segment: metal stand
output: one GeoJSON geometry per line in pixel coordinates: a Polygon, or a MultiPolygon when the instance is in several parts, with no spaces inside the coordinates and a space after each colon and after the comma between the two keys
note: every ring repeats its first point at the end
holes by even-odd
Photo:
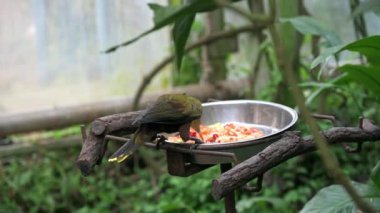
{"type": "MultiPolygon", "coordinates": [[[[235,202],[235,195],[233,191],[231,193],[227,194],[224,198],[225,212],[228,213],[236,213],[235,202]]],[[[228,164],[220,164],[221,172],[222,173],[226,172],[227,171],[232,168],[232,164],[230,163],[226,163],[228,164]]]]}
{"type": "MultiPolygon", "coordinates": [[[[238,159],[234,153],[193,149],[189,148],[180,148],[168,143],[162,142],[157,145],[148,141],[143,144],[148,147],[161,149],[166,150],[167,161],[168,169],[169,174],[176,176],[185,177],[189,176],[206,169],[215,165],[216,164],[210,165],[196,164],[189,161],[189,156],[196,154],[201,155],[225,157],[226,159],[230,159],[230,163],[224,163],[220,164],[221,173],[225,172],[232,168],[232,163],[239,164],[238,159]]],[[[233,191],[224,197],[225,213],[236,213],[235,195],[233,191]]],[[[119,141],[125,143],[129,142],[129,139],[124,138],[111,135],[106,135],[104,139],[105,139],[105,148],[107,145],[108,140],[112,140],[119,141]]],[[[261,190],[262,175],[258,178],[258,182],[256,187],[242,187],[250,191],[255,192],[261,190]]],[[[84,131],[81,132],[84,139],[87,136],[83,134],[84,131]]]]}

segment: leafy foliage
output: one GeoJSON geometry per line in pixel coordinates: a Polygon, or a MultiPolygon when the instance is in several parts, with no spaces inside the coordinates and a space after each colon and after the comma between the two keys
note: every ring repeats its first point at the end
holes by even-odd
{"type": "MultiPolygon", "coordinates": [[[[195,175],[185,178],[171,176],[166,173],[159,178],[152,177],[149,168],[138,168],[133,173],[123,165],[103,163],[92,176],[84,178],[74,165],[79,149],[70,149],[57,152],[38,153],[20,158],[2,159],[0,169],[0,190],[3,194],[0,198],[0,212],[130,212],[222,212],[224,207],[223,201],[214,201],[210,194],[211,180],[219,175],[220,171],[217,166],[195,175]]],[[[331,183],[325,174],[316,155],[313,154],[290,160],[277,167],[271,172],[265,175],[263,190],[253,196],[249,193],[238,192],[236,199],[239,212],[293,212],[300,208],[313,193],[326,184],[331,183]]],[[[380,148],[377,144],[364,146],[365,155],[346,156],[343,152],[338,155],[345,158],[339,159],[345,163],[346,172],[353,177],[358,177],[369,172],[366,165],[373,165],[380,148]]],[[[156,156],[165,167],[164,156],[157,152],[156,156]]]]}
{"type": "MultiPolygon", "coordinates": [[[[148,168],[138,168],[132,173],[123,165],[103,164],[92,177],[82,178],[77,170],[73,165],[79,150],[75,149],[55,153],[37,154],[23,158],[15,158],[3,160],[0,165],[0,190],[3,194],[0,198],[0,212],[152,212],[223,212],[223,203],[214,201],[209,194],[211,179],[218,176],[220,170],[216,167],[187,178],[172,177],[166,174],[160,177],[152,177],[148,168]]],[[[329,112],[342,117],[347,121],[357,121],[358,115],[376,115],[380,108],[372,103],[379,92],[379,65],[380,35],[367,38],[343,46],[335,32],[328,29],[312,17],[302,16],[280,20],[290,23],[301,33],[321,36],[325,40],[324,51],[312,64],[313,68],[322,63],[329,57],[335,56],[344,51],[358,52],[367,58],[368,65],[345,65],[339,68],[340,72],[330,77],[302,83],[309,104],[326,92],[335,92],[319,103],[329,112]],[[362,92],[361,88],[365,89],[366,93],[362,92]]],[[[239,192],[237,196],[237,207],[240,212],[295,212],[302,208],[305,202],[322,187],[331,184],[331,180],[326,174],[318,157],[313,153],[292,159],[280,165],[265,175],[263,190],[255,195],[239,192]]],[[[182,56],[197,13],[211,10],[217,7],[214,1],[193,0],[179,6],[163,6],[156,4],[148,4],[154,13],[154,27],[132,39],[110,48],[105,52],[112,52],[121,47],[126,46],[155,31],[171,24],[178,70],[181,66],[189,71],[193,65],[199,68],[188,75],[174,76],[179,85],[192,82],[200,76],[199,64],[190,56],[182,56]]],[[[374,165],[378,160],[379,144],[364,146],[363,155],[348,155],[339,148],[333,148],[340,162],[344,163],[344,172],[355,180],[362,182],[367,181],[369,172],[368,165],[374,165]]],[[[347,210],[355,210],[349,198],[339,186],[331,186],[323,189],[304,207],[303,211],[320,210],[325,213],[329,207],[332,211],[347,210]]],[[[278,67],[273,47],[268,43],[268,63],[273,65],[269,74],[271,79],[257,97],[271,101],[277,92],[277,85],[283,80],[278,67]]],[[[354,183],[358,190],[365,196],[371,196],[377,208],[379,204],[380,172],[380,165],[378,161],[367,184],[354,183]]],[[[302,123],[298,127],[304,134],[308,131],[302,123]]],[[[158,154],[157,159],[164,165],[163,156],[158,154]]],[[[306,78],[310,79],[311,73],[306,73],[306,78]]]]}
{"type": "MultiPolygon", "coordinates": [[[[345,190],[339,185],[334,185],[323,188],[304,206],[300,213],[307,212],[358,212],[358,210],[353,202],[351,198],[345,190]]],[[[379,176],[378,165],[380,164],[377,164],[370,178],[375,181],[375,185],[372,183],[364,184],[353,182],[354,188],[358,191],[360,195],[364,198],[378,211],[380,211],[380,188],[377,187],[376,182],[378,182],[378,174],[379,176]]]]}
{"type": "Polygon", "coordinates": [[[175,50],[177,69],[180,70],[183,56],[186,43],[187,39],[188,39],[191,27],[195,18],[195,14],[190,14],[190,15],[182,17],[176,20],[172,31],[172,35],[175,46],[175,50]]]}
{"type": "Polygon", "coordinates": [[[361,85],[366,89],[373,92],[373,95],[380,97],[380,69],[379,69],[375,67],[370,67],[359,65],[345,65],[339,68],[342,72],[348,73],[347,78],[348,78],[353,81],[355,81],[361,85]]]}
{"type": "Polygon", "coordinates": [[[213,212],[220,212],[223,207],[222,203],[216,203],[207,191],[211,185],[210,178],[218,174],[217,167],[189,178],[170,177],[167,173],[155,181],[148,169],[139,169],[132,175],[123,165],[119,166],[112,164],[103,164],[101,168],[89,177],[82,177],[79,171],[74,165],[75,159],[79,150],[73,149],[55,153],[51,152],[43,155],[38,154],[22,159],[14,158],[6,165],[0,167],[2,177],[0,181],[0,190],[3,194],[0,198],[0,212],[111,212],[115,211],[122,212],[174,212],[181,210],[188,212],[200,211],[205,208],[209,209],[213,212]]]}
{"type": "Polygon", "coordinates": [[[300,17],[288,18],[284,18],[280,20],[283,22],[288,22],[292,24],[295,29],[299,32],[303,34],[307,34],[318,35],[324,38],[328,42],[327,49],[324,50],[320,56],[315,59],[312,63],[311,68],[315,67],[326,59],[331,56],[339,53],[346,50],[360,53],[366,57],[369,63],[376,66],[380,64],[378,59],[380,50],[380,36],[373,36],[356,41],[351,43],[344,46],[341,45],[341,41],[337,34],[333,31],[327,29],[320,24],[315,18],[308,16],[298,16],[300,17]]]}
{"type": "MultiPolygon", "coordinates": [[[[311,212],[353,212],[353,213],[358,211],[350,197],[343,188],[339,185],[333,185],[322,189],[309,201],[301,211],[301,213],[311,212]]],[[[356,190],[364,197],[365,197],[371,201],[371,203],[376,204],[380,202],[379,192],[373,193],[371,189],[368,185],[354,182],[353,185],[356,190]]]]}
{"type": "Polygon", "coordinates": [[[374,184],[374,186],[376,186],[380,191],[380,161],[378,161],[376,165],[373,169],[371,175],[371,180],[374,184]]]}
{"type": "MultiPolygon", "coordinates": [[[[195,18],[196,13],[198,13],[212,10],[217,8],[218,5],[215,1],[193,0],[179,6],[162,6],[158,4],[150,3],[149,5],[150,9],[154,11],[154,26],[150,29],[133,38],[122,43],[111,47],[104,51],[108,53],[116,51],[119,47],[127,46],[137,41],[141,38],[151,33],[164,27],[174,23],[174,26],[172,30],[172,34],[174,43],[175,53],[177,65],[178,70],[180,70],[181,64],[182,59],[186,42],[189,36],[190,30],[195,18]]],[[[239,0],[233,0],[232,2],[241,1],[239,0]]]]}
{"type": "Polygon", "coordinates": [[[310,68],[313,69],[317,66],[325,61],[329,58],[334,55],[345,46],[343,45],[337,45],[339,46],[328,47],[330,48],[323,49],[321,54],[313,60],[313,61],[310,68]]]}
{"type": "Polygon", "coordinates": [[[380,36],[371,36],[348,44],[342,47],[340,46],[335,46],[328,49],[323,52],[325,53],[322,54],[313,61],[312,66],[313,67],[323,62],[327,58],[333,55],[340,53],[345,50],[356,52],[357,52],[365,56],[370,64],[377,66],[378,66],[380,62],[379,62],[378,58],[380,51],[380,36]]]}
{"type": "MultiPolygon", "coordinates": [[[[307,99],[307,103],[309,105],[321,95],[330,92],[334,93],[343,99],[341,104],[351,104],[350,113],[357,112],[356,116],[372,116],[378,118],[378,112],[376,105],[378,106],[380,102],[379,96],[380,88],[380,68],[378,60],[376,60],[380,54],[380,36],[372,36],[348,44],[343,46],[336,46],[328,49],[313,61],[312,66],[313,68],[324,61],[329,57],[333,55],[336,55],[344,51],[358,52],[367,59],[367,63],[362,65],[357,65],[347,64],[336,68],[329,73],[334,73],[332,78],[328,77],[323,80],[318,77],[319,82],[314,81],[302,83],[301,86],[312,88],[311,92],[307,99]]],[[[342,118],[348,111],[344,113],[339,110],[335,113],[342,115],[342,118]]],[[[319,73],[322,74],[322,68],[319,73]]],[[[336,96],[334,101],[336,102],[336,96]]]]}
{"type": "Polygon", "coordinates": [[[353,11],[351,15],[353,18],[357,17],[357,16],[367,12],[371,11],[380,16],[380,1],[376,0],[364,0],[366,1],[362,1],[357,8],[353,11]]]}
{"type": "Polygon", "coordinates": [[[338,51],[338,53],[343,51],[346,50],[357,52],[365,56],[370,64],[376,66],[380,65],[379,59],[380,49],[380,36],[369,36],[371,37],[364,38],[360,40],[355,41],[349,44],[348,44],[338,51]]]}
{"type": "Polygon", "coordinates": [[[181,72],[177,72],[177,71],[172,72],[173,79],[172,80],[172,85],[175,86],[180,86],[185,85],[194,84],[198,83],[201,77],[202,72],[201,65],[199,61],[196,57],[190,54],[183,56],[183,58],[181,68],[181,72]]]}
{"type": "MultiPolygon", "coordinates": [[[[300,86],[314,86],[317,88],[308,98],[308,104],[324,91],[329,90],[342,93],[346,100],[353,100],[354,105],[356,105],[360,115],[365,115],[365,108],[370,108],[376,112],[378,112],[376,105],[369,106],[368,104],[375,102],[379,103],[380,81],[380,67],[377,59],[380,55],[380,36],[371,36],[348,44],[343,46],[337,46],[330,48],[319,56],[311,65],[314,67],[332,55],[336,55],[344,51],[356,52],[367,58],[366,64],[357,65],[347,64],[336,68],[336,77],[332,78],[328,78],[327,82],[314,82],[304,83],[300,86]],[[365,97],[363,94],[359,88],[365,90],[365,97]],[[363,106],[365,102],[368,106],[363,106]]],[[[340,185],[333,185],[322,189],[305,205],[301,212],[358,212],[350,197],[340,185]]],[[[354,182],[353,185],[360,195],[364,198],[374,207],[380,211],[380,189],[377,185],[379,172],[378,171],[378,165],[376,165],[371,176],[371,181],[366,184],[354,182]]],[[[354,112],[353,108],[347,111],[354,112]]]]}
{"type": "Polygon", "coordinates": [[[285,18],[281,18],[280,21],[283,22],[287,22],[291,23],[296,30],[301,33],[306,35],[307,34],[317,35],[323,37],[327,42],[327,46],[330,47],[339,45],[342,43],[339,37],[334,31],[330,30],[325,27],[316,19],[310,16],[297,16],[299,17],[285,18]]]}

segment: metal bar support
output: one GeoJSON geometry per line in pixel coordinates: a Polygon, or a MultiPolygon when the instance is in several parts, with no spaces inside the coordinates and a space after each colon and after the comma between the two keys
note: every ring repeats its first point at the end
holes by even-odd
{"type": "MultiPolygon", "coordinates": [[[[225,212],[228,213],[236,213],[237,211],[236,212],[235,195],[233,190],[231,193],[227,194],[224,198],[225,212]]],[[[226,172],[227,171],[232,168],[232,164],[230,163],[226,163],[228,164],[220,164],[221,172],[222,173],[226,172]]]]}

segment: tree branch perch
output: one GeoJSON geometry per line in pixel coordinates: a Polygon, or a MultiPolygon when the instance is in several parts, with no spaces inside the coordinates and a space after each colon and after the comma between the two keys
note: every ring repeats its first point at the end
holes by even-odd
{"type": "MultiPolygon", "coordinates": [[[[316,150],[316,145],[313,138],[309,136],[303,138],[299,137],[297,132],[288,132],[283,135],[283,137],[256,155],[237,165],[230,170],[224,173],[217,179],[213,180],[212,187],[212,195],[215,199],[219,199],[234,190],[242,187],[249,181],[255,178],[276,166],[296,156],[314,151],[316,150]]],[[[355,142],[377,141],[380,140],[380,128],[374,125],[367,119],[363,119],[362,124],[360,128],[350,127],[335,127],[322,132],[326,139],[329,145],[344,143],[355,142]]]]}

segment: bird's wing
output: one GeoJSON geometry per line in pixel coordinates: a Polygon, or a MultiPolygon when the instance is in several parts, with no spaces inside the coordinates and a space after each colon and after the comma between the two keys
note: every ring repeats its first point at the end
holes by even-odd
{"type": "Polygon", "coordinates": [[[146,112],[146,110],[143,110],[134,120],[132,123],[132,125],[139,125],[141,121],[141,120],[145,114],[146,112]]]}
{"type": "Polygon", "coordinates": [[[186,115],[182,113],[184,107],[183,103],[177,102],[175,100],[171,100],[169,104],[169,102],[157,102],[148,108],[141,119],[141,123],[153,123],[157,122],[164,123],[168,122],[169,123],[177,122],[184,118],[186,115]]]}

